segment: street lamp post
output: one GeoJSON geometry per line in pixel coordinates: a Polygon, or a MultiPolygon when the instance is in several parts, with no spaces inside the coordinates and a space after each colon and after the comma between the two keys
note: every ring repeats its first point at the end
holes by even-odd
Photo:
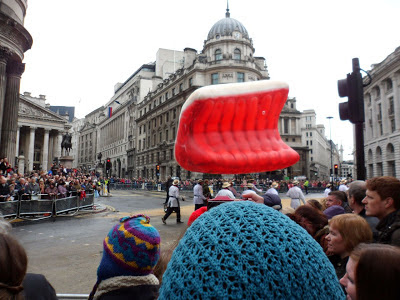
{"type": "MultiPolygon", "coordinates": [[[[332,146],[331,129],[331,119],[333,119],[333,117],[332,116],[328,116],[327,119],[329,120],[330,134],[330,151],[331,161],[330,176],[330,180],[332,176],[333,179],[332,173],[333,171],[333,159],[332,146]]],[[[333,183],[331,180],[331,182],[333,187],[333,183]]]]}

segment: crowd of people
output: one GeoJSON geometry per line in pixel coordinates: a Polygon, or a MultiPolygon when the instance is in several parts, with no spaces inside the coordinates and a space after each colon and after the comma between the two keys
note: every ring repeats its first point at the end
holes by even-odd
{"type": "MultiPolygon", "coordinates": [[[[4,167],[0,169],[0,202],[20,200],[55,199],[65,198],[71,196],[78,196],[81,198],[85,198],[87,194],[97,193],[101,194],[105,190],[110,194],[110,180],[101,176],[97,176],[94,174],[87,174],[83,173],[78,170],[66,170],[62,165],[47,172],[43,171],[39,172],[32,172],[28,174],[20,174],[4,167]]],[[[4,166],[6,160],[3,159],[0,164],[4,166]]]]}

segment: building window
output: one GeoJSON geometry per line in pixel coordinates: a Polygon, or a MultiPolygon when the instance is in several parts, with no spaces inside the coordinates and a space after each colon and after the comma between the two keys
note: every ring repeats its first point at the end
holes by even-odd
{"type": "Polygon", "coordinates": [[[217,73],[215,73],[211,75],[212,77],[211,84],[218,84],[219,82],[219,74],[217,73]]]}
{"type": "Polygon", "coordinates": [[[159,122],[161,126],[162,124],[162,120],[163,120],[162,116],[163,115],[159,116],[159,122]]]}
{"type": "Polygon", "coordinates": [[[386,84],[387,92],[391,91],[393,88],[393,83],[391,79],[387,79],[386,84]]]}
{"type": "Polygon", "coordinates": [[[297,140],[294,138],[292,138],[292,142],[295,142],[297,140]]]}
{"type": "Polygon", "coordinates": [[[159,135],[159,141],[161,144],[162,140],[162,132],[160,132],[159,135]]]}
{"type": "Polygon", "coordinates": [[[234,51],[234,60],[241,60],[241,52],[240,50],[236,48],[234,51]]]}
{"type": "Polygon", "coordinates": [[[189,87],[192,87],[193,83],[193,78],[189,78],[189,87]]]}
{"type": "Polygon", "coordinates": [[[238,72],[237,75],[237,82],[244,82],[244,73],[238,72]]]}
{"type": "Polygon", "coordinates": [[[312,132],[310,132],[310,137],[312,137],[312,132]]]}
{"type": "Polygon", "coordinates": [[[167,112],[166,115],[166,122],[169,122],[169,112],[167,112]]]}
{"type": "Polygon", "coordinates": [[[391,121],[391,131],[392,133],[395,132],[396,128],[395,124],[395,120],[393,118],[391,121]]]}
{"type": "Polygon", "coordinates": [[[309,141],[307,139],[306,143],[307,147],[309,145],[309,141]]]}
{"type": "Polygon", "coordinates": [[[389,110],[388,108],[389,115],[393,115],[394,113],[394,101],[393,97],[390,97],[388,101],[389,101],[389,110]]]}
{"type": "Polygon", "coordinates": [[[312,139],[310,142],[310,146],[312,146],[312,139]]]}
{"type": "Polygon", "coordinates": [[[308,132],[306,132],[306,137],[308,137],[308,132]]]}
{"type": "Polygon", "coordinates": [[[175,107],[175,109],[173,111],[173,119],[176,119],[177,112],[175,107]]]}
{"type": "Polygon", "coordinates": [[[218,61],[222,60],[222,53],[220,49],[217,49],[215,52],[215,60],[218,61]]]}
{"type": "Polygon", "coordinates": [[[168,100],[168,93],[169,92],[165,93],[165,100],[168,100]]]}
{"type": "Polygon", "coordinates": [[[175,140],[176,131],[174,126],[172,129],[172,133],[173,137],[172,135],[173,140],[175,140]]]}
{"type": "Polygon", "coordinates": [[[175,88],[172,88],[172,96],[175,96],[175,88]]]}
{"type": "Polygon", "coordinates": [[[166,132],[165,137],[166,135],[166,141],[170,140],[169,139],[169,132],[167,129],[166,132]]]}
{"type": "Polygon", "coordinates": [[[180,83],[179,86],[179,92],[182,92],[183,90],[183,83],[180,83]]]}
{"type": "Polygon", "coordinates": [[[313,161],[313,157],[311,157],[310,160],[313,161]]]}
{"type": "Polygon", "coordinates": [[[286,134],[290,133],[288,132],[289,130],[289,120],[290,119],[286,118],[284,120],[284,133],[286,134]]]}

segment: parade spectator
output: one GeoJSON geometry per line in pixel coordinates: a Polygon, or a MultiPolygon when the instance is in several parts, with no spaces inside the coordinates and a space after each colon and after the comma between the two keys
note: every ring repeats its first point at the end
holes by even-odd
{"type": "Polygon", "coordinates": [[[0,176],[0,202],[4,202],[9,200],[10,196],[10,189],[8,184],[7,181],[6,177],[2,176],[0,176]]]}
{"type": "Polygon", "coordinates": [[[68,192],[67,190],[65,181],[61,180],[63,181],[60,181],[57,187],[58,191],[59,195],[60,193],[60,198],[64,198],[67,197],[67,192],[68,192]]]}
{"type": "Polygon", "coordinates": [[[368,224],[363,217],[353,214],[343,214],[333,217],[329,222],[329,233],[326,237],[328,244],[328,253],[332,254],[328,256],[335,269],[337,276],[339,279],[343,277],[346,271],[346,265],[351,252],[358,244],[370,242],[372,241],[372,232],[368,224]]]}
{"type": "Polygon", "coordinates": [[[359,244],[351,254],[346,267],[346,274],[340,279],[340,283],[344,286],[347,293],[347,298],[351,300],[361,300],[365,299],[370,300],[380,299],[391,300],[396,300],[400,299],[400,289],[398,285],[400,281],[400,248],[394,246],[378,244],[359,244]]]}
{"type": "Polygon", "coordinates": [[[45,194],[46,187],[43,179],[42,178],[39,180],[39,184],[40,194],[45,194]]]}
{"type": "Polygon", "coordinates": [[[114,299],[157,299],[158,295],[159,281],[153,273],[154,268],[159,260],[160,252],[160,236],[157,230],[150,223],[150,217],[143,215],[134,215],[136,216],[122,218],[119,223],[112,228],[106,237],[103,243],[104,250],[100,264],[97,271],[97,281],[88,299],[97,299],[101,300],[114,299]]]}
{"type": "Polygon", "coordinates": [[[343,214],[345,214],[345,211],[343,207],[339,205],[332,205],[323,211],[323,213],[329,220],[335,216],[343,214]]]}
{"type": "Polygon", "coordinates": [[[207,199],[211,199],[212,197],[211,192],[209,186],[209,180],[207,179],[205,179],[203,184],[202,186],[203,190],[203,194],[207,199]]]}
{"type": "Polygon", "coordinates": [[[159,295],[159,300],[170,299],[343,299],[344,295],[332,266],[319,245],[300,227],[284,215],[266,206],[248,201],[233,201],[219,205],[204,213],[189,227],[174,251],[163,277],[159,295]]]}
{"type": "Polygon", "coordinates": [[[307,177],[303,185],[307,196],[308,193],[308,188],[310,183],[309,182],[308,178],[307,177]]]}
{"type": "Polygon", "coordinates": [[[203,180],[201,179],[199,179],[193,189],[193,194],[194,210],[196,210],[203,206],[205,206],[207,198],[203,195],[203,180]]]}
{"type": "Polygon", "coordinates": [[[0,294],[0,299],[13,299],[17,300],[24,299],[45,299],[50,300],[57,299],[54,289],[43,275],[39,274],[26,273],[28,260],[25,250],[15,238],[9,234],[10,227],[8,223],[2,220],[0,220],[0,294]]]}
{"type": "Polygon", "coordinates": [[[169,174],[166,184],[166,195],[167,193],[165,203],[167,203],[169,199],[169,189],[172,185],[173,184],[173,180],[169,174]]]}
{"type": "Polygon", "coordinates": [[[56,187],[54,182],[51,182],[49,186],[46,188],[45,193],[49,195],[50,198],[53,198],[57,196],[58,192],[58,191],[57,187],[56,187]]]}
{"type": "Polygon", "coordinates": [[[390,244],[400,246],[400,181],[394,177],[384,176],[382,177],[376,177],[371,179],[366,182],[366,196],[362,202],[365,206],[366,214],[368,216],[375,216],[380,220],[376,228],[378,232],[377,239],[378,243],[390,244]]]}
{"type": "MultiPolygon", "coordinates": [[[[306,205],[298,207],[293,213],[286,215],[302,227],[314,238],[317,232],[323,228],[328,225],[328,220],[326,216],[321,212],[310,206],[306,205]]],[[[319,242],[321,241],[316,241],[319,242]]]]}
{"type": "MultiPolygon", "coordinates": [[[[173,182],[173,184],[170,188],[169,193],[169,199],[167,205],[167,211],[163,218],[162,219],[163,224],[166,224],[166,221],[171,214],[171,213],[175,211],[177,215],[177,217],[176,221],[179,225],[179,223],[183,223],[181,220],[180,208],[179,201],[179,197],[180,199],[178,184],[179,186],[179,180],[175,179],[173,182]]],[[[184,199],[182,196],[182,201],[184,201],[184,199]]]]}
{"type": "Polygon", "coordinates": [[[308,200],[307,199],[306,205],[310,206],[316,209],[321,212],[322,212],[322,207],[321,203],[318,200],[312,199],[308,200]]]}
{"type": "Polygon", "coordinates": [[[368,223],[372,231],[374,236],[374,240],[376,240],[378,231],[377,233],[376,227],[379,222],[379,219],[375,217],[366,215],[365,207],[362,201],[366,195],[366,183],[363,181],[355,181],[349,184],[349,188],[347,192],[348,193],[349,205],[353,212],[354,213],[359,215],[365,219],[368,223]]]}
{"type": "Polygon", "coordinates": [[[36,177],[32,177],[30,180],[30,181],[27,188],[27,193],[31,194],[32,195],[36,195],[40,194],[40,189],[38,184],[37,181],[36,177]]]}
{"type": "Polygon", "coordinates": [[[293,187],[290,188],[286,195],[287,196],[291,198],[291,202],[290,206],[294,209],[297,209],[300,205],[300,199],[305,205],[305,198],[301,190],[298,186],[299,182],[296,180],[294,181],[293,182],[293,187]]]}
{"type": "Polygon", "coordinates": [[[329,193],[327,198],[326,201],[326,207],[328,208],[334,205],[337,205],[343,207],[346,213],[352,213],[352,209],[349,207],[346,193],[341,191],[334,191],[329,193]]]}
{"type": "Polygon", "coordinates": [[[229,181],[229,185],[227,189],[232,192],[232,193],[236,199],[239,199],[241,196],[239,192],[236,192],[238,191],[234,188],[233,184],[234,186],[234,181],[229,181]]]}
{"type": "Polygon", "coordinates": [[[235,197],[233,193],[229,190],[230,184],[229,182],[225,181],[222,185],[222,189],[218,191],[215,198],[217,198],[219,196],[225,196],[230,198],[231,199],[235,199],[235,197]]]}
{"type": "Polygon", "coordinates": [[[281,200],[279,196],[274,194],[269,194],[267,193],[262,196],[258,195],[252,191],[242,195],[244,197],[243,198],[251,200],[257,203],[265,204],[265,205],[273,208],[277,210],[281,210],[282,209],[282,205],[281,200]]]}

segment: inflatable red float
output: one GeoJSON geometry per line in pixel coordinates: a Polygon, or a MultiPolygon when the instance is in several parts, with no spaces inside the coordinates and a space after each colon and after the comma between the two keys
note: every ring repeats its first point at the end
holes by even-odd
{"type": "Polygon", "coordinates": [[[286,168],[296,163],[299,159],[299,154],[282,141],[277,127],[280,113],[286,101],[289,89],[287,83],[275,81],[256,81],[256,82],[215,85],[201,88],[192,93],[183,106],[180,116],[179,125],[175,147],[175,157],[180,166],[189,171],[216,174],[240,174],[270,171],[286,168]]]}

